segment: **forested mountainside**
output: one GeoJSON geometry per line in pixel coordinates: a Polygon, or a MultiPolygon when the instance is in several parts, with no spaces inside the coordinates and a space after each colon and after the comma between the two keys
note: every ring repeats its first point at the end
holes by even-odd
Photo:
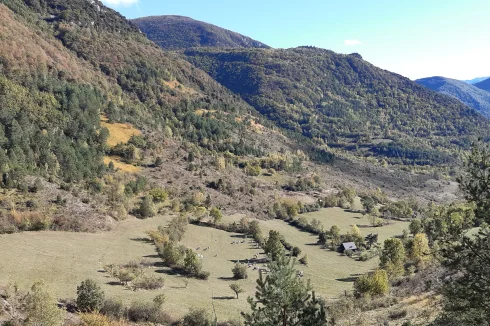
{"type": "Polygon", "coordinates": [[[155,16],[139,18],[132,21],[152,40],[164,49],[171,50],[186,49],[196,47],[240,48],[269,48],[269,46],[245,36],[208,23],[195,20],[188,17],[176,16],[155,16]]]}
{"type": "Polygon", "coordinates": [[[4,185],[15,186],[24,174],[36,173],[59,176],[68,182],[100,176],[105,168],[102,161],[108,131],[99,124],[100,115],[105,115],[112,121],[128,121],[145,131],[161,130],[189,141],[210,151],[252,153],[258,151],[247,144],[247,132],[238,138],[237,134],[247,124],[236,118],[254,112],[253,108],[213,80],[205,73],[172,54],[166,53],[143,36],[136,26],[98,1],[76,0],[69,1],[55,0],[1,0],[0,5],[0,96],[0,144],[5,151],[0,151],[0,166],[4,185]],[[211,111],[215,114],[195,114],[196,110],[211,111]]]}
{"type": "Polygon", "coordinates": [[[489,122],[477,112],[454,99],[433,92],[401,76],[378,68],[364,61],[359,54],[343,55],[309,46],[291,49],[190,49],[184,52],[190,62],[206,71],[218,81],[243,98],[263,114],[284,128],[312,139],[318,143],[353,151],[360,155],[387,157],[390,161],[411,164],[447,164],[453,161],[459,149],[466,148],[476,139],[487,135],[489,122]]]}
{"type": "Polygon", "coordinates": [[[490,91],[490,78],[488,78],[484,80],[474,84],[474,86],[475,86],[481,89],[486,91],[490,91]]]}
{"type": "Polygon", "coordinates": [[[438,92],[450,96],[459,100],[463,103],[473,108],[488,118],[490,118],[490,93],[465,82],[453,79],[437,76],[415,80],[415,82],[421,85],[438,92]]]}

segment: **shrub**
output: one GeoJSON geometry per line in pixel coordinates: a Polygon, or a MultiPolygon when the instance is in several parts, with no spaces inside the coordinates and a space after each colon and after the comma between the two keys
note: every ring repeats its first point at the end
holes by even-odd
{"type": "Polygon", "coordinates": [[[113,326],[117,325],[116,323],[111,320],[108,316],[102,314],[96,313],[84,313],[79,315],[81,323],[81,325],[86,326],[113,326]]]}
{"type": "Polygon", "coordinates": [[[298,261],[302,264],[306,266],[308,265],[308,255],[306,254],[298,261]]]}
{"type": "Polygon", "coordinates": [[[152,188],[149,193],[152,198],[154,202],[164,202],[167,200],[168,196],[168,192],[161,188],[152,188]]]}
{"type": "Polygon", "coordinates": [[[127,311],[127,316],[130,321],[135,322],[151,322],[155,320],[158,315],[160,311],[159,307],[152,303],[147,302],[135,301],[130,306],[127,311]]]}
{"type": "Polygon", "coordinates": [[[104,293],[96,282],[90,279],[87,279],[80,284],[77,288],[77,297],[76,302],[78,307],[81,311],[88,312],[98,311],[102,307],[104,300],[104,293]]]}
{"type": "Polygon", "coordinates": [[[337,194],[332,194],[326,197],[325,196],[323,203],[324,207],[338,207],[340,204],[340,199],[337,194]]]}
{"type": "Polygon", "coordinates": [[[354,283],[354,293],[357,298],[361,297],[365,295],[376,296],[381,296],[387,294],[389,290],[390,284],[388,279],[388,275],[386,271],[381,269],[376,269],[373,273],[359,277],[354,283]]]}
{"type": "Polygon", "coordinates": [[[133,272],[129,269],[125,269],[123,268],[118,271],[116,276],[122,284],[127,284],[135,279],[136,277],[133,272]]]}
{"type": "Polygon", "coordinates": [[[133,288],[138,289],[153,290],[162,288],[164,285],[164,279],[160,277],[144,275],[143,276],[136,278],[133,282],[133,288]]]}
{"type": "Polygon", "coordinates": [[[161,308],[162,307],[164,302],[165,302],[166,298],[164,294],[160,294],[155,297],[154,296],[153,302],[156,306],[161,308]]]}
{"type": "Polygon", "coordinates": [[[394,320],[404,318],[407,316],[407,311],[406,309],[403,309],[399,310],[391,311],[389,314],[389,319],[394,320]]]}
{"type": "Polygon", "coordinates": [[[99,312],[107,316],[118,319],[122,318],[124,316],[125,308],[121,300],[106,299],[108,300],[105,300],[99,312]]]}
{"type": "Polygon", "coordinates": [[[210,272],[208,271],[202,271],[200,272],[195,276],[199,279],[204,280],[208,280],[209,276],[210,276],[210,272]]]}
{"type": "Polygon", "coordinates": [[[167,242],[169,241],[169,235],[164,232],[159,231],[161,230],[151,230],[145,232],[153,243],[156,245],[162,245],[167,242]]]}
{"type": "Polygon", "coordinates": [[[205,309],[191,309],[191,311],[187,314],[185,316],[183,320],[183,326],[211,326],[211,321],[210,323],[209,317],[205,309]]]}
{"type": "Polygon", "coordinates": [[[218,208],[214,207],[210,210],[210,215],[213,219],[214,224],[218,224],[221,220],[222,218],[222,214],[220,210],[218,208]]]}
{"type": "Polygon", "coordinates": [[[292,256],[297,257],[301,254],[302,251],[301,250],[299,247],[294,247],[292,250],[292,256]]]}
{"type": "Polygon", "coordinates": [[[187,249],[185,255],[183,268],[186,273],[193,276],[196,276],[200,274],[202,270],[202,264],[200,260],[198,258],[196,253],[190,249],[187,249]]]}
{"type": "Polygon", "coordinates": [[[156,215],[156,211],[155,207],[153,203],[153,200],[151,196],[145,196],[139,207],[139,214],[144,218],[152,217],[156,215]]]}
{"type": "Polygon", "coordinates": [[[44,325],[59,325],[63,323],[63,311],[57,307],[57,302],[53,296],[50,293],[43,283],[36,283],[31,287],[31,291],[26,295],[24,300],[25,306],[26,322],[23,324],[27,326],[44,325]]]}
{"type": "Polygon", "coordinates": [[[261,167],[256,165],[251,165],[247,164],[247,165],[245,168],[245,173],[250,176],[258,176],[260,175],[262,171],[261,172],[261,167]]]}
{"type": "Polygon", "coordinates": [[[31,185],[30,191],[34,193],[38,193],[36,192],[41,191],[44,189],[44,186],[41,179],[39,178],[37,178],[32,186],[31,185]]]}
{"type": "Polygon", "coordinates": [[[354,252],[350,249],[346,249],[344,252],[345,255],[349,257],[352,257],[354,252]]]}
{"type": "Polygon", "coordinates": [[[164,265],[170,267],[177,265],[179,265],[182,260],[183,260],[184,256],[181,250],[180,251],[178,246],[177,248],[172,241],[168,241],[158,248],[158,251],[160,256],[163,261],[164,265]]]}
{"type": "Polygon", "coordinates": [[[157,157],[155,160],[154,165],[156,167],[160,167],[163,163],[163,159],[161,157],[157,157]]]}
{"type": "Polygon", "coordinates": [[[233,275],[235,279],[246,279],[248,278],[247,267],[246,265],[238,263],[236,263],[232,270],[233,275]]]}

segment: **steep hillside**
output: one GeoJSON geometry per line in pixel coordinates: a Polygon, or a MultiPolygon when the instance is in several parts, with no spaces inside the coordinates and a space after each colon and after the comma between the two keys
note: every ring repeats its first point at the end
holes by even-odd
{"type": "Polygon", "coordinates": [[[160,46],[165,49],[171,50],[186,49],[194,47],[242,48],[269,48],[269,46],[245,36],[219,27],[214,25],[192,19],[187,17],[177,16],[155,16],[136,19],[132,21],[152,40],[160,46]]]}
{"type": "Polygon", "coordinates": [[[446,164],[455,160],[455,154],[462,148],[467,148],[478,136],[485,136],[490,125],[479,113],[456,100],[433,92],[401,76],[375,67],[362,59],[358,54],[342,55],[326,50],[308,47],[290,49],[234,49],[230,50],[210,49],[191,49],[184,52],[188,60],[206,71],[218,81],[242,97],[263,114],[284,128],[312,139],[318,143],[351,151],[358,155],[387,157],[390,161],[411,164],[446,164]]]}
{"type": "Polygon", "coordinates": [[[473,85],[483,90],[488,91],[490,92],[490,78],[488,78],[484,80],[473,85]]]}
{"type": "MultiPolygon", "coordinates": [[[[62,132],[52,136],[65,138],[70,147],[79,146],[74,155],[87,151],[87,160],[79,158],[72,163],[60,162],[62,176],[66,167],[80,165],[77,175],[86,170],[100,171],[91,164],[102,164],[104,133],[99,134],[99,116],[102,112],[113,121],[128,121],[140,128],[149,131],[164,127],[170,129],[173,135],[193,141],[209,150],[224,151],[247,147],[245,139],[229,131],[240,130],[236,117],[254,111],[251,107],[217,83],[206,74],[173,55],[164,52],[141,35],[137,27],[112,10],[105,7],[98,1],[75,0],[70,2],[53,0],[30,1],[29,7],[24,1],[12,0],[2,0],[0,9],[2,34],[0,39],[1,87],[3,106],[2,115],[2,134],[7,136],[8,144],[1,143],[8,151],[13,149],[35,159],[18,160],[28,162],[24,170],[32,170],[50,163],[42,160],[50,160],[50,155],[40,155],[41,149],[32,149],[39,146],[26,140],[19,145],[12,143],[12,129],[17,120],[23,130],[29,130],[28,139],[34,138],[40,131],[47,130],[46,135],[62,128],[62,132]],[[213,116],[194,114],[197,109],[217,111],[213,116]],[[90,150],[84,149],[88,142],[90,150]]],[[[53,153],[57,157],[53,161],[67,160],[72,156],[53,153]]],[[[66,175],[68,179],[76,177],[66,175]]]]}
{"type": "MultiPolygon", "coordinates": [[[[218,158],[224,161],[220,166],[233,165],[234,160],[243,156],[252,159],[268,154],[297,152],[289,147],[290,142],[269,126],[252,107],[203,72],[175,54],[165,52],[145,37],[136,26],[98,1],[76,0],[69,1],[53,0],[0,0],[0,189],[10,188],[0,202],[0,233],[43,229],[89,231],[107,228],[117,219],[126,218],[128,213],[138,217],[142,196],[157,184],[161,186],[173,176],[165,175],[173,167],[185,180],[173,191],[181,199],[194,190],[194,185],[186,184],[191,176],[197,175],[204,189],[206,184],[204,162],[215,162],[218,158]],[[150,175],[156,167],[163,169],[165,181],[140,177],[137,185],[131,172],[150,175]]],[[[236,168],[245,180],[249,177],[236,168]]],[[[266,195],[256,199],[270,200],[266,195]]],[[[233,203],[231,196],[222,196],[233,203]]],[[[258,208],[268,206],[257,203],[258,208]]]]}
{"type": "Polygon", "coordinates": [[[459,100],[463,103],[475,109],[488,118],[490,118],[490,93],[474,86],[461,81],[443,77],[435,76],[437,77],[430,77],[416,80],[415,82],[421,85],[438,92],[455,98],[459,100]]]}

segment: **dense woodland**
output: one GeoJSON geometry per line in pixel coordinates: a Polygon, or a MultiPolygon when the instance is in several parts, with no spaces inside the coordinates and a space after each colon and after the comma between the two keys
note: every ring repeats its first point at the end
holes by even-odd
{"type": "Polygon", "coordinates": [[[8,34],[0,40],[0,46],[5,49],[18,44],[16,51],[32,52],[32,58],[16,52],[3,51],[0,57],[2,106],[1,131],[4,152],[0,153],[2,162],[3,182],[12,186],[22,172],[41,172],[45,175],[58,175],[67,180],[88,179],[100,175],[104,168],[101,163],[107,131],[100,130],[99,115],[104,114],[112,121],[128,121],[147,131],[162,130],[164,135],[184,138],[212,152],[261,153],[252,142],[247,142],[246,123],[239,123],[236,117],[255,112],[251,107],[186,62],[160,50],[140,33],[138,28],[115,12],[98,3],[92,4],[86,0],[70,1],[28,1],[7,0],[1,2],[16,14],[9,13],[7,8],[2,8],[2,26],[8,30],[18,30],[17,34],[8,34]],[[197,109],[217,112],[214,114],[194,114],[197,109]],[[237,137],[241,129],[243,135],[237,137]]]}
{"type": "Polygon", "coordinates": [[[326,50],[309,47],[291,49],[235,49],[231,50],[209,49],[192,49],[184,52],[190,62],[205,70],[218,81],[242,97],[260,112],[285,129],[312,139],[320,145],[324,144],[334,148],[339,147],[364,156],[371,155],[385,157],[391,162],[410,164],[448,164],[456,161],[458,150],[466,148],[479,137],[485,137],[489,122],[474,110],[451,98],[434,93],[399,75],[382,70],[366,62],[358,54],[342,55],[326,50]]]}
{"type": "Polygon", "coordinates": [[[417,83],[438,92],[455,98],[459,100],[463,103],[475,109],[488,118],[490,113],[490,93],[473,85],[469,84],[465,82],[449,78],[441,77],[430,77],[416,80],[417,83]]]}
{"type": "Polygon", "coordinates": [[[180,16],[156,16],[152,17],[145,17],[132,20],[150,39],[163,48],[167,50],[178,50],[199,47],[238,48],[269,48],[269,46],[245,36],[207,23],[180,16]]]}

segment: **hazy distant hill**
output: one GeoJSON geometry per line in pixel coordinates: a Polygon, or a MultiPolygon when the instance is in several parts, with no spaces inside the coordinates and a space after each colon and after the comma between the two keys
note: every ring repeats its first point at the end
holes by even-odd
{"type": "Polygon", "coordinates": [[[477,87],[458,80],[438,76],[434,77],[430,77],[416,80],[417,83],[440,93],[448,95],[458,99],[465,104],[477,110],[485,116],[490,118],[490,93],[477,87]]]}
{"type": "Polygon", "coordinates": [[[357,54],[345,55],[322,49],[307,47],[289,49],[193,49],[185,51],[188,60],[206,71],[218,81],[236,93],[241,95],[246,101],[280,126],[332,147],[339,147],[363,155],[386,156],[392,161],[421,164],[445,163],[453,159],[447,151],[461,146],[466,147],[478,136],[486,133],[488,121],[475,110],[454,99],[429,90],[404,77],[376,67],[365,61],[357,54]]]}
{"type": "Polygon", "coordinates": [[[475,86],[486,91],[490,91],[490,78],[489,78],[475,84],[473,85],[475,86]]]}
{"type": "Polygon", "coordinates": [[[152,16],[133,20],[134,23],[152,40],[164,49],[172,50],[185,49],[195,47],[243,48],[269,48],[269,46],[245,36],[213,25],[186,17],[178,16],[152,16]]]}
{"type": "Polygon", "coordinates": [[[489,78],[488,76],[486,77],[480,77],[474,78],[470,80],[463,80],[463,82],[474,85],[475,84],[485,80],[489,78]]]}

